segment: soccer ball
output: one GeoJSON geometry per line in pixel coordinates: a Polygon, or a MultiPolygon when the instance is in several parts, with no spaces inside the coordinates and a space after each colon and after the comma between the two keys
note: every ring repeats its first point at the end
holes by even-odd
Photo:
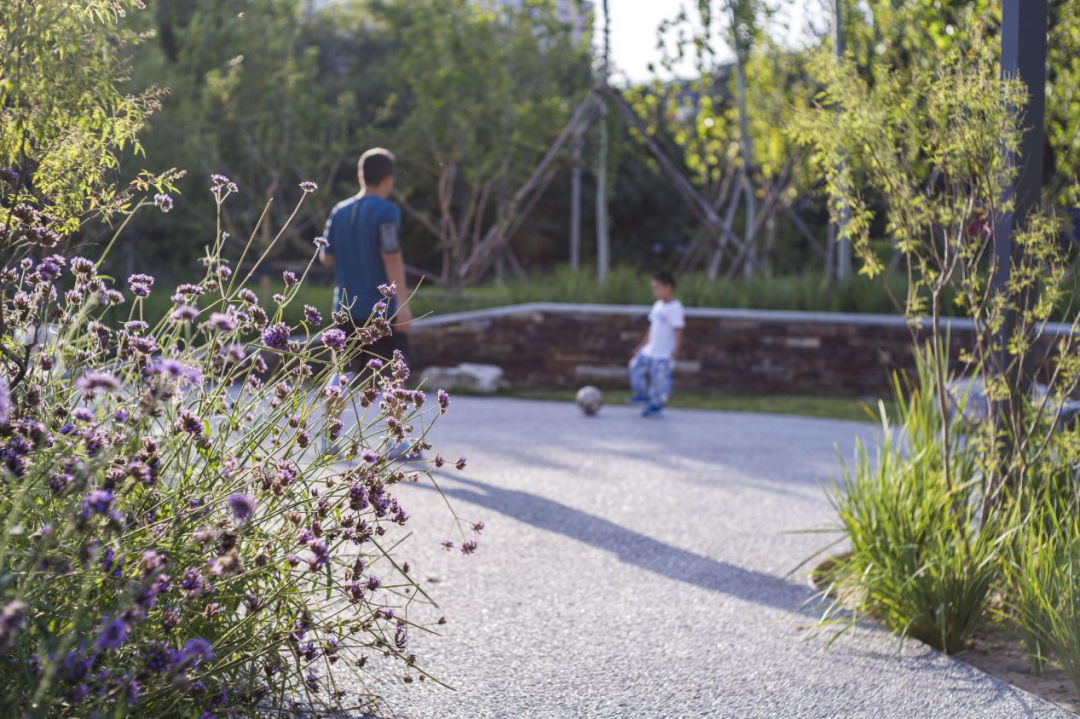
{"type": "Polygon", "coordinates": [[[578,391],[576,397],[576,403],[584,414],[588,416],[596,415],[600,410],[603,405],[603,397],[601,392],[596,386],[585,386],[578,391]]]}

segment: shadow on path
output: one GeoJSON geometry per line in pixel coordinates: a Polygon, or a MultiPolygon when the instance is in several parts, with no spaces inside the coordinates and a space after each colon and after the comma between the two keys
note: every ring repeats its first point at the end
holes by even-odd
{"type": "MultiPolygon", "coordinates": [[[[448,497],[469,502],[500,513],[532,526],[562,535],[613,553],[622,561],[672,579],[786,612],[796,613],[817,618],[815,593],[810,587],[788,582],[772,575],[742,568],[677,548],[582,511],[530,493],[501,488],[473,479],[467,479],[455,474],[446,478],[473,488],[467,489],[440,485],[444,494],[448,497]]],[[[434,491],[432,487],[419,483],[415,486],[434,491]]]]}

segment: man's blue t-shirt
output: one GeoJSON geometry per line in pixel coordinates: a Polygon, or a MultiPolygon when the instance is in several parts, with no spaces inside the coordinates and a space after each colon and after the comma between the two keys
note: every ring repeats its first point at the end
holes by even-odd
{"type": "MultiPolygon", "coordinates": [[[[335,256],[334,268],[337,287],[335,294],[334,310],[351,305],[351,315],[358,320],[366,320],[375,304],[384,298],[377,287],[389,282],[381,254],[398,251],[397,234],[401,224],[401,214],[397,204],[376,196],[363,196],[349,199],[338,204],[331,213],[324,232],[329,244],[325,251],[335,256]],[[388,233],[388,226],[394,229],[388,233]]],[[[396,312],[396,301],[390,300],[388,314],[396,312]]]]}

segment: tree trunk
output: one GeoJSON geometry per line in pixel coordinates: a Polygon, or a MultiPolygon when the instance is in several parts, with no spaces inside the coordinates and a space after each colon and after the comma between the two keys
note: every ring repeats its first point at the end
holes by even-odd
{"type": "Polygon", "coordinates": [[[582,152],[581,141],[574,144],[573,153],[573,165],[571,179],[571,200],[569,238],[569,266],[575,270],[580,268],[581,260],[581,211],[582,189],[582,152]]]}

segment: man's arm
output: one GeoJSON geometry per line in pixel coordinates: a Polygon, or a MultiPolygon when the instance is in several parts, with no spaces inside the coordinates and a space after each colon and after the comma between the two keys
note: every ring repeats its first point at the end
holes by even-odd
{"type": "Polygon", "coordinates": [[[408,293],[405,281],[405,265],[402,253],[399,251],[391,253],[381,253],[388,279],[396,285],[397,291],[396,295],[398,308],[394,321],[394,327],[395,331],[406,333],[412,320],[412,314],[407,304],[408,293]]]}
{"type": "Polygon", "coordinates": [[[394,319],[394,330],[404,333],[408,332],[412,317],[411,311],[407,305],[408,293],[405,278],[405,265],[400,245],[398,225],[396,221],[385,223],[379,226],[379,242],[382,259],[388,280],[396,285],[397,313],[394,319]]]}
{"type": "Polygon", "coordinates": [[[675,341],[672,354],[672,359],[675,360],[678,358],[680,351],[683,334],[683,328],[678,328],[674,330],[675,341]]]}
{"type": "Polygon", "coordinates": [[[335,262],[334,255],[326,250],[328,249],[324,247],[319,249],[319,260],[322,266],[328,268],[334,267],[335,262]]]}
{"type": "Polygon", "coordinates": [[[333,218],[333,211],[326,222],[322,236],[328,243],[319,249],[318,256],[319,261],[322,266],[328,268],[332,268],[335,263],[333,250],[329,245],[329,240],[331,236],[331,229],[333,218]]]}

